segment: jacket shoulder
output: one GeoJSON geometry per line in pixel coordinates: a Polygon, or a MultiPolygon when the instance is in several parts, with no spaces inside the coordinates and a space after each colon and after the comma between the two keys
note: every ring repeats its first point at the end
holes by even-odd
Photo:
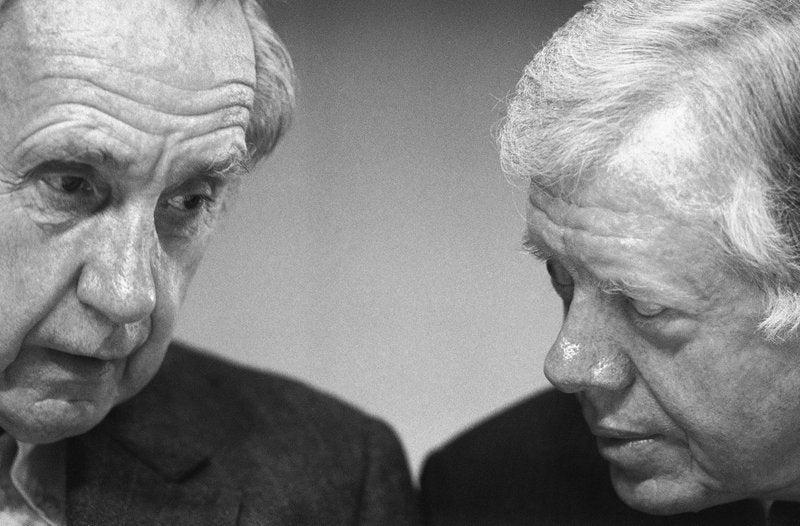
{"type": "Polygon", "coordinates": [[[324,518],[329,523],[412,524],[416,516],[416,508],[404,452],[393,430],[380,420],[331,395],[289,377],[241,366],[182,344],[172,344],[156,377],[137,395],[114,410],[103,424],[104,430],[145,463],[178,479],[188,472],[177,468],[191,464],[181,457],[209,457],[204,468],[190,475],[207,486],[223,486],[242,492],[241,522],[259,523],[267,518],[277,524],[315,522],[324,518]]]}
{"type": "Polygon", "coordinates": [[[208,352],[173,342],[168,351],[163,364],[156,376],[146,390],[157,392],[164,399],[182,406],[180,410],[190,410],[194,406],[203,412],[204,419],[221,418],[227,420],[232,418],[247,422],[247,431],[265,424],[273,429],[280,424],[285,431],[299,425],[306,432],[310,427],[332,430],[330,426],[356,429],[375,425],[376,420],[359,409],[344,401],[296,379],[234,363],[208,352]]]}
{"type": "Polygon", "coordinates": [[[421,482],[423,514],[427,516],[432,524],[528,524],[535,518],[546,523],[546,516],[558,515],[561,507],[573,507],[586,501],[587,495],[596,495],[598,486],[606,490],[607,469],[593,450],[593,442],[584,422],[577,402],[573,396],[549,390],[525,399],[493,415],[459,435],[429,456],[424,466],[421,482]]]}

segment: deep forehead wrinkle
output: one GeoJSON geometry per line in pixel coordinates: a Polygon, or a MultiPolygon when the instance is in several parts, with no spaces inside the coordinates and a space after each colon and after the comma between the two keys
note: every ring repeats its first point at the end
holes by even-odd
{"type": "Polygon", "coordinates": [[[31,144],[36,144],[41,134],[49,134],[61,127],[86,127],[90,124],[95,130],[88,129],[84,132],[95,136],[104,131],[110,136],[101,140],[123,143],[142,133],[157,137],[167,133],[174,133],[178,136],[188,133],[196,137],[211,133],[218,133],[226,128],[239,129],[243,134],[248,126],[250,112],[243,106],[220,103],[208,106],[213,109],[207,113],[196,115],[174,115],[169,107],[162,110],[141,105],[124,97],[91,88],[88,84],[57,91],[59,92],[49,99],[47,86],[38,85],[32,100],[41,99],[40,106],[47,109],[38,115],[25,118],[25,123],[13,141],[17,152],[23,152],[31,148],[31,144]]]}
{"type": "Polygon", "coordinates": [[[605,204],[601,207],[575,204],[559,197],[552,196],[546,193],[533,191],[529,195],[529,210],[536,211],[546,215],[549,222],[555,226],[564,229],[564,234],[568,231],[590,235],[594,237],[605,237],[623,240],[646,239],[652,236],[654,229],[665,219],[659,216],[626,210],[616,210],[605,204]]]}
{"type": "Polygon", "coordinates": [[[33,149],[23,152],[21,162],[25,165],[57,159],[63,161],[86,164],[94,166],[106,166],[116,171],[123,170],[133,163],[133,157],[129,155],[121,155],[113,152],[107,146],[100,144],[90,144],[73,135],[69,135],[66,141],[48,145],[49,147],[44,150],[33,149]]]}
{"type": "Polygon", "coordinates": [[[17,160],[17,164],[25,166],[38,162],[55,158],[95,165],[106,165],[114,169],[125,169],[136,161],[136,152],[122,141],[117,140],[105,130],[99,130],[96,126],[76,126],[56,120],[41,122],[39,126],[30,130],[19,142],[12,152],[11,157],[17,160]],[[38,141],[36,135],[45,128],[49,132],[57,132],[59,128],[69,128],[70,133],[58,134],[58,140],[38,141]]]}
{"type": "Polygon", "coordinates": [[[88,149],[92,149],[97,142],[111,144],[126,157],[133,158],[136,154],[136,137],[149,136],[156,138],[161,136],[167,130],[171,133],[182,133],[190,129],[193,138],[224,132],[226,128],[245,130],[247,113],[243,110],[239,112],[238,118],[229,118],[228,109],[218,110],[226,114],[222,117],[228,122],[226,127],[219,127],[220,118],[217,112],[195,117],[177,117],[149,110],[142,112],[116,110],[113,115],[108,113],[108,108],[96,106],[89,101],[83,104],[55,104],[50,107],[50,111],[28,122],[14,141],[16,145],[13,151],[14,158],[22,159],[43,149],[56,153],[62,142],[61,138],[54,144],[50,138],[59,129],[69,129],[68,135],[73,135],[82,131],[87,135],[81,140],[90,145],[88,149]],[[74,120],[64,120],[64,111],[70,112],[74,120]],[[79,119],[89,119],[89,123],[84,123],[79,119]]]}
{"type": "Polygon", "coordinates": [[[121,64],[133,71],[157,71],[169,78],[179,79],[183,76],[204,67],[206,75],[212,78],[224,78],[246,74],[251,83],[255,82],[255,59],[250,29],[240,2],[236,0],[226,0],[207,4],[205,9],[199,9],[189,0],[168,1],[156,0],[87,0],[80,2],[64,2],[60,0],[42,0],[35,2],[24,2],[8,16],[14,18],[14,34],[12,43],[27,55],[85,54],[121,64]]]}
{"type": "Polygon", "coordinates": [[[176,86],[146,74],[131,72],[108,63],[104,60],[92,57],[72,55],[51,56],[44,64],[38,66],[31,81],[70,80],[79,85],[83,84],[99,88],[104,91],[125,98],[154,109],[159,109],[159,103],[166,97],[171,101],[170,112],[176,115],[190,116],[208,113],[218,108],[221,99],[231,106],[240,106],[248,110],[252,109],[254,94],[253,82],[244,78],[232,78],[207,86],[176,86]]]}
{"type": "Polygon", "coordinates": [[[573,229],[554,224],[543,211],[537,209],[530,212],[548,222],[549,226],[561,229],[561,235],[553,235],[552,228],[539,231],[533,229],[529,226],[523,240],[524,247],[540,260],[547,260],[553,258],[559,259],[566,267],[572,267],[572,260],[581,262],[591,275],[593,284],[598,286],[606,292],[613,292],[642,290],[646,286],[621,278],[602,278],[593,274],[587,260],[597,256],[597,254],[590,254],[589,258],[583,257],[582,250],[574,250],[581,242],[569,240],[570,234],[582,234],[573,229]],[[570,255],[565,261],[564,255],[570,255]]]}

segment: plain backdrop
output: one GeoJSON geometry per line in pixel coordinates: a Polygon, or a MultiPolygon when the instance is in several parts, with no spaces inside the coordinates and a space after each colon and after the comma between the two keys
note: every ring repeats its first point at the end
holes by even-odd
{"type": "Polygon", "coordinates": [[[249,176],[198,272],[183,309],[177,337],[235,361],[297,377],[338,396],[391,423],[401,437],[415,474],[428,451],[488,414],[547,385],[541,369],[544,357],[558,330],[562,311],[543,266],[520,249],[524,222],[525,183],[504,180],[491,130],[503,116],[503,103],[538,47],[582,5],[576,0],[534,0],[289,0],[272,5],[271,20],[293,55],[299,81],[298,108],[293,129],[271,157],[249,176]]]}

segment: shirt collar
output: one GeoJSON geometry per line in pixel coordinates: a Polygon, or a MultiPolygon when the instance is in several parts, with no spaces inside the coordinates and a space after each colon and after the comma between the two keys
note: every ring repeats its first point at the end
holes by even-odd
{"type": "Polygon", "coordinates": [[[57,526],[65,523],[65,502],[66,498],[65,479],[66,472],[65,445],[64,440],[55,443],[35,445],[21,442],[17,442],[17,451],[9,473],[14,486],[20,493],[30,508],[35,512],[48,524],[52,526],[57,526]]]}

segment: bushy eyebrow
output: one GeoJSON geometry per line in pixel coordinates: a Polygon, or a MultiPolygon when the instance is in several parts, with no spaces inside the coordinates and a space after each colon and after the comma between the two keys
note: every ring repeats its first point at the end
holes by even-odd
{"type": "MultiPolygon", "coordinates": [[[[86,141],[79,137],[69,135],[66,140],[57,142],[53,144],[38,144],[26,149],[21,155],[24,164],[29,166],[50,161],[59,161],[69,163],[84,164],[97,167],[106,167],[114,171],[123,171],[136,162],[135,158],[123,151],[115,153],[101,144],[86,141]]],[[[249,153],[243,149],[232,147],[229,151],[223,152],[211,159],[198,158],[189,160],[178,169],[190,177],[209,177],[217,179],[235,179],[249,173],[250,157],[249,153]]]]}
{"type": "Polygon", "coordinates": [[[229,154],[219,156],[209,161],[197,161],[190,163],[187,168],[192,176],[204,177],[209,177],[221,179],[236,179],[244,176],[249,173],[249,155],[245,152],[239,150],[235,150],[229,154]]]}
{"type": "Polygon", "coordinates": [[[26,164],[31,164],[52,161],[59,161],[68,163],[83,164],[94,166],[106,166],[115,170],[120,170],[131,164],[132,160],[119,157],[103,146],[89,144],[70,137],[66,142],[32,148],[25,152],[24,157],[30,159],[26,164]]]}
{"type": "MultiPolygon", "coordinates": [[[[646,292],[651,289],[643,284],[633,283],[627,280],[619,279],[600,279],[593,276],[594,284],[601,292],[608,294],[619,294],[627,296],[636,296],[646,292]]],[[[522,245],[524,250],[532,255],[537,259],[545,262],[558,256],[552,250],[540,241],[530,229],[526,229],[526,231],[523,235],[522,245]]]]}

